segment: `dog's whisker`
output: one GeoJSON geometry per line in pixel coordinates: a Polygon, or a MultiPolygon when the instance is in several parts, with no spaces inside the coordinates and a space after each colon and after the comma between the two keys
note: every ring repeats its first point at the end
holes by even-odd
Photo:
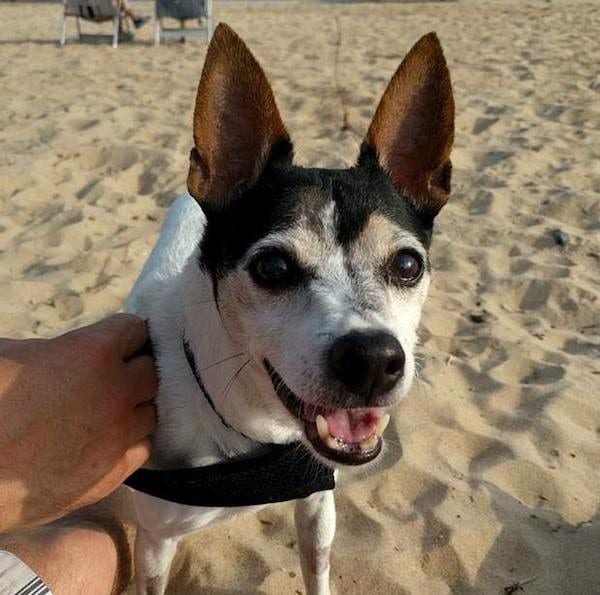
{"type": "Polygon", "coordinates": [[[232,355],[223,359],[213,363],[199,370],[199,372],[203,372],[231,360],[242,356],[247,354],[247,352],[240,352],[240,353],[232,355]]]}
{"type": "Polygon", "coordinates": [[[224,400],[229,391],[245,367],[252,361],[248,359],[242,364],[232,376],[228,382],[224,390],[223,395],[224,400]]]}
{"type": "Polygon", "coordinates": [[[224,390],[222,398],[223,402],[226,399],[227,395],[234,384],[239,375],[247,365],[253,361],[249,358],[235,373],[227,384],[224,390]]]}
{"type": "Polygon", "coordinates": [[[249,339],[253,340],[260,339],[270,339],[277,336],[278,334],[280,334],[275,331],[273,332],[267,332],[259,334],[252,335],[248,335],[249,339]]]}
{"type": "Polygon", "coordinates": [[[386,437],[385,438],[385,444],[400,452],[402,451],[402,445],[398,442],[393,440],[386,437]]]}
{"type": "Polygon", "coordinates": [[[216,305],[216,304],[221,303],[221,300],[215,300],[214,298],[211,298],[207,299],[203,299],[190,302],[184,302],[183,306],[188,307],[196,305],[199,305],[212,303],[216,305]]]}
{"type": "Polygon", "coordinates": [[[424,370],[426,361],[424,356],[420,354],[415,354],[414,359],[415,365],[415,369],[414,373],[415,377],[421,376],[420,375],[423,370],[424,370]]]}

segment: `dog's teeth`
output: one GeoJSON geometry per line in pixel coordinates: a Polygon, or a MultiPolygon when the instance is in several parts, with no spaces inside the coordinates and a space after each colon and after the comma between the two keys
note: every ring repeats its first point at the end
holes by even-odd
{"type": "Polygon", "coordinates": [[[389,423],[390,419],[390,415],[386,413],[379,419],[376,426],[375,433],[377,436],[381,437],[386,428],[389,423]]]}
{"type": "Polygon", "coordinates": [[[321,415],[317,415],[316,420],[316,424],[318,433],[321,439],[326,440],[330,435],[327,420],[321,415]]]}
{"type": "Polygon", "coordinates": [[[341,450],[341,446],[335,438],[329,435],[325,438],[324,437],[324,442],[328,448],[332,449],[333,450],[341,450]]]}
{"type": "Polygon", "coordinates": [[[372,436],[360,442],[359,445],[360,449],[364,452],[372,450],[376,446],[379,439],[379,437],[375,434],[372,435],[372,436]]]}

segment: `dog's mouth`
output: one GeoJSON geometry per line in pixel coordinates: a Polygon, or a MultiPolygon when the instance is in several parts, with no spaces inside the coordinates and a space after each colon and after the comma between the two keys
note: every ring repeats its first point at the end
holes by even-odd
{"type": "Polygon", "coordinates": [[[347,465],[362,465],[375,459],[381,453],[383,441],[382,436],[390,418],[389,414],[378,408],[336,409],[305,403],[290,390],[268,361],[264,360],[264,364],[272,382],[275,392],[291,414],[304,423],[306,437],[318,453],[331,461],[347,465]]]}

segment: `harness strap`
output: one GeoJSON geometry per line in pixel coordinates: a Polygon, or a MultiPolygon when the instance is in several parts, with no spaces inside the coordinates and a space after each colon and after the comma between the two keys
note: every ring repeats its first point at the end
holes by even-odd
{"type": "Polygon", "coordinates": [[[203,467],[171,470],[156,470],[140,469],[125,481],[126,485],[155,497],[185,505],[212,507],[236,507],[260,505],[305,498],[316,492],[331,490],[335,487],[334,471],[319,462],[299,443],[288,445],[272,445],[268,453],[257,457],[237,459],[203,467]]]}

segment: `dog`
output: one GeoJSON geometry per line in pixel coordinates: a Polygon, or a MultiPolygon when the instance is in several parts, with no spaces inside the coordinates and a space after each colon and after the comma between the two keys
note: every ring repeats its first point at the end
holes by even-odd
{"type": "MultiPolygon", "coordinates": [[[[133,289],[126,309],[148,321],[160,380],[156,404],[159,420],[149,467],[160,470],[214,465],[234,458],[243,464],[266,445],[301,443],[315,462],[333,469],[372,464],[380,457],[390,408],[407,394],[414,376],[417,327],[430,282],[429,248],[435,218],[450,196],[451,154],[454,132],[454,104],[448,68],[438,39],[433,32],[420,39],[405,57],[382,96],[354,166],[343,170],[304,168],[293,164],[293,145],[281,119],[267,77],[242,40],[226,25],[220,24],[211,39],[197,93],[187,193],[177,199],[168,212],[158,240],[133,289]]],[[[136,490],[132,493],[138,521],[135,558],[138,594],[160,595],[165,591],[169,568],[180,537],[260,506],[206,507],[175,503],[136,490]]],[[[308,595],[329,594],[329,556],[335,530],[334,492],[328,488],[296,501],[295,516],[302,573],[308,595]]]]}

